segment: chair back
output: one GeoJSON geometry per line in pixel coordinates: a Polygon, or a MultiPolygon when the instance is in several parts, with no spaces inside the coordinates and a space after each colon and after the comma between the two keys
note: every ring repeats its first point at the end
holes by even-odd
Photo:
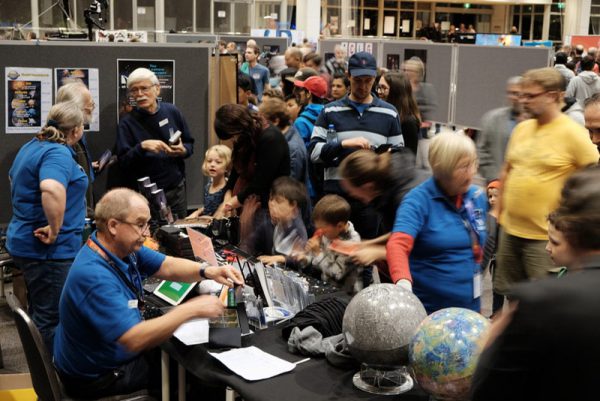
{"type": "Polygon", "coordinates": [[[18,300],[14,294],[9,294],[7,298],[8,303],[13,313],[13,315],[29,368],[33,386],[39,401],[60,401],[62,397],[60,383],[49,353],[43,341],[39,331],[29,316],[22,308],[18,300]]]}

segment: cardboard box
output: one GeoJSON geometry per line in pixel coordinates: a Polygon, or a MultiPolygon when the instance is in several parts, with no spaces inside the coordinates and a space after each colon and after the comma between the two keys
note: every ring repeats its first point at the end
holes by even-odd
{"type": "Polygon", "coordinates": [[[29,389],[33,387],[32,385],[31,378],[29,373],[22,373],[18,374],[0,374],[0,390],[29,389]]]}

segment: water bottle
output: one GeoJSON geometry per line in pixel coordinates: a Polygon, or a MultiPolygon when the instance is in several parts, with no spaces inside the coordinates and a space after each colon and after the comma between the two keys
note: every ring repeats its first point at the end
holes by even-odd
{"type": "Polygon", "coordinates": [[[333,124],[329,124],[327,132],[327,144],[331,144],[330,145],[338,143],[338,139],[337,132],[334,125],[333,124]]]}

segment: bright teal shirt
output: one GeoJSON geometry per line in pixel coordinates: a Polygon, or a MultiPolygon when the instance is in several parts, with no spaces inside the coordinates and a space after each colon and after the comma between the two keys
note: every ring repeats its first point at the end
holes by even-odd
{"type": "Polygon", "coordinates": [[[20,149],[9,172],[11,183],[11,198],[13,214],[7,233],[7,248],[12,256],[41,260],[54,259],[71,259],[75,257],[81,246],[83,226],[85,222],[86,206],[85,195],[88,183],[88,179],[83,169],[75,160],[75,154],[71,147],[52,142],[38,140],[34,138],[20,149]],[[56,240],[51,246],[44,244],[32,235],[35,229],[49,225],[42,206],[40,184],[44,179],[54,179],[66,188],[66,203],[63,222],[56,240]]]}
{"type": "MultiPolygon", "coordinates": [[[[54,349],[54,363],[60,371],[72,377],[95,378],[121,366],[135,358],[137,354],[129,352],[116,341],[131,328],[143,320],[138,308],[128,302],[137,299],[135,294],[104,259],[85,244],[76,257],[70,270],[61,297],[59,307],[60,320],[55,332],[54,349]]],[[[116,266],[123,271],[128,279],[142,292],[141,280],[156,273],[165,259],[165,255],[144,247],[122,260],[110,253],[98,243],[95,232],[90,238],[98,244],[113,261],[116,266]]]]}
{"type": "Polygon", "coordinates": [[[474,298],[474,275],[480,273],[480,266],[475,260],[470,232],[465,223],[471,225],[477,233],[481,248],[485,242],[486,232],[487,201],[484,189],[472,185],[464,195],[461,207],[457,209],[439,187],[434,178],[429,178],[406,195],[397,211],[393,231],[408,234],[414,238],[414,245],[409,259],[410,271],[413,281],[413,292],[420,299],[428,313],[448,307],[460,307],[480,311],[480,297],[474,298]],[[473,206],[470,214],[465,206],[470,201],[473,206]]]}

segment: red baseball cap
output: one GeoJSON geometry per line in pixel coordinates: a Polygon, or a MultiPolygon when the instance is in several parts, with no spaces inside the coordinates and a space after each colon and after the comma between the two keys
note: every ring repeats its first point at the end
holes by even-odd
{"type": "Polygon", "coordinates": [[[326,98],[328,89],[328,84],[326,80],[320,76],[312,76],[307,78],[307,79],[303,81],[297,80],[294,81],[294,85],[303,88],[307,90],[312,94],[320,98],[326,98]]]}

